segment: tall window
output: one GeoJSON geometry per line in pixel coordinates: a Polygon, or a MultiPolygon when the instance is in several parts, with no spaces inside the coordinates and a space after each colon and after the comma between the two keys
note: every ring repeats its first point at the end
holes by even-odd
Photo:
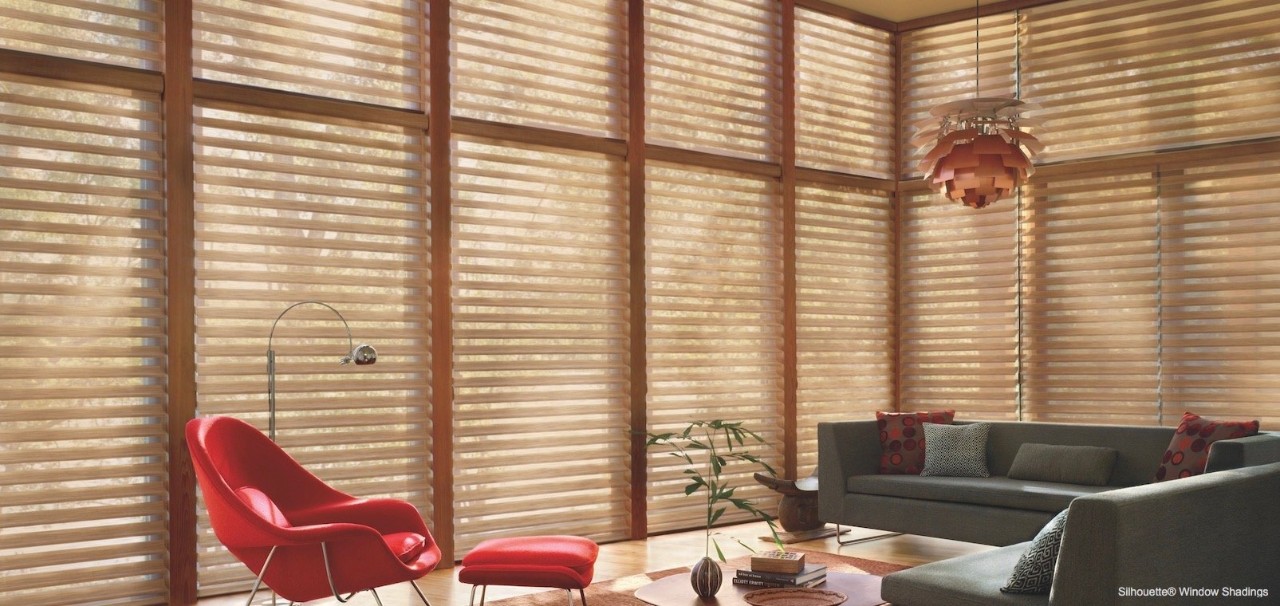
{"type": "Polygon", "coordinates": [[[7,600],[16,603],[81,603],[107,600],[163,602],[165,598],[167,431],[164,223],[158,93],[6,75],[0,78],[0,252],[0,346],[6,353],[0,356],[0,494],[0,579],[7,600]]]}
{"type": "Polygon", "coordinates": [[[646,4],[646,140],[653,143],[762,160],[776,160],[780,152],[780,46],[779,3],[773,0],[649,0],[646,4]]]}
{"type": "MultiPolygon", "coordinates": [[[[354,339],[372,344],[380,354],[375,366],[338,366],[338,359],[349,348],[344,327],[334,312],[315,305],[296,307],[276,325],[272,346],[277,356],[278,442],[303,464],[340,490],[360,496],[389,496],[406,499],[430,513],[430,375],[427,272],[428,225],[422,136],[401,127],[350,125],[347,121],[313,115],[258,111],[250,107],[213,104],[199,106],[196,118],[196,233],[198,413],[235,415],[265,425],[265,351],[273,320],[292,303],[314,299],[332,305],[347,319],[354,339]]],[[[201,516],[200,584],[206,593],[249,573],[220,547],[201,516]]]]}
{"type": "MultiPolygon", "coordinates": [[[[671,164],[650,163],[647,175],[648,369],[649,432],[677,431],[690,419],[722,419],[745,422],[747,427],[766,436],[768,447],[755,451],[777,466],[781,461],[782,367],[780,225],[777,185],[771,180],[738,173],[687,168],[671,164]]],[[[655,452],[649,456],[649,526],[651,533],[705,524],[705,503],[685,497],[683,490],[688,481],[673,458],[655,452]]],[[[727,474],[747,486],[735,496],[761,495],[748,471],[727,474]]]]}
{"type": "Polygon", "coordinates": [[[605,155],[459,136],[454,157],[454,246],[455,478],[459,549],[468,549],[484,538],[522,534],[577,534],[603,541],[625,538],[628,528],[629,389],[627,220],[621,160],[605,155]]]}

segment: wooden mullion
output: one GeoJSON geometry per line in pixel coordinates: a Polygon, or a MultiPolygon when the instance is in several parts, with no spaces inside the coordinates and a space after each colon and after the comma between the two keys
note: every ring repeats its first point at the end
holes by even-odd
{"type": "MultiPolygon", "coordinates": [[[[0,48],[0,72],[88,84],[158,93],[162,92],[172,79],[159,72],[74,59],[0,48]]],[[[166,49],[171,43],[166,40],[166,49]]]]}
{"type": "Polygon", "coordinates": [[[194,178],[192,58],[192,0],[169,0],[165,6],[165,65],[163,94],[166,205],[167,313],[168,477],[168,603],[173,604],[195,604],[197,597],[197,573],[196,484],[185,436],[185,424],[195,416],[197,396],[195,376],[195,247],[194,178]]]}
{"type": "Polygon", "coordinates": [[[433,534],[442,553],[442,563],[450,566],[455,559],[453,412],[451,234],[451,144],[452,130],[450,98],[450,0],[428,0],[430,17],[429,28],[430,66],[428,146],[430,150],[431,215],[431,256],[432,382],[432,462],[433,534]]]}
{"type": "Polygon", "coordinates": [[[630,539],[643,539],[649,536],[647,500],[648,470],[646,436],[648,415],[647,400],[648,395],[646,301],[646,174],[647,147],[645,143],[645,47],[644,0],[627,0],[626,20],[628,52],[627,81],[628,107],[627,156],[629,220],[630,423],[631,435],[630,458],[630,539]]]}
{"type": "Polygon", "coordinates": [[[783,291],[782,296],[783,376],[783,476],[789,478],[798,478],[798,376],[796,210],[797,195],[796,146],[796,0],[782,0],[780,4],[781,16],[781,156],[781,203],[783,291]]]}
{"type": "Polygon", "coordinates": [[[194,97],[200,100],[202,106],[268,114],[277,117],[297,117],[301,114],[334,118],[330,122],[336,125],[365,126],[368,122],[424,129],[428,127],[428,116],[419,110],[399,109],[352,101],[330,99],[302,93],[274,90],[255,86],[202,79],[194,79],[192,85],[194,97]]]}
{"type": "Polygon", "coordinates": [[[628,152],[628,143],[614,138],[593,136],[533,126],[503,124],[480,119],[459,116],[452,118],[452,131],[460,135],[471,136],[549,147],[555,147],[620,156],[628,152]]]}

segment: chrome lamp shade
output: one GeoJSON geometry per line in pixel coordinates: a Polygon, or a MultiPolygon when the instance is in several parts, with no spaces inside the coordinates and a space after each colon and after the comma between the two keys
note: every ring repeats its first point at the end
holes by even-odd
{"type": "Polygon", "coordinates": [[[273,442],[276,438],[276,357],[273,347],[274,332],[280,320],[293,309],[305,305],[317,305],[328,309],[334,313],[342,323],[345,329],[348,342],[347,353],[339,359],[339,365],[345,365],[353,363],[360,366],[374,364],[377,360],[377,353],[374,347],[365,343],[355,344],[353,340],[349,325],[340,312],[330,305],[322,302],[309,300],[292,304],[284,310],[275,318],[269,335],[267,355],[268,397],[268,435],[273,442]]]}

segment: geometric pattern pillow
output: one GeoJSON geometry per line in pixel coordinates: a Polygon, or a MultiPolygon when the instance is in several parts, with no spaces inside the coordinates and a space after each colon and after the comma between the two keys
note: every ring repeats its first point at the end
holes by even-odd
{"type": "Polygon", "coordinates": [[[923,423],[951,424],[954,418],[955,410],[942,410],[929,412],[890,413],[877,411],[876,415],[880,438],[881,454],[879,474],[900,474],[919,475],[923,468],[925,455],[925,441],[922,427],[923,423]]]}
{"type": "Polygon", "coordinates": [[[1214,441],[1256,435],[1259,431],[1260,425],[1258,420],[1246,421],[1216,421],[1203,418],[1186,411],[1164,455],[1155,475],[1155,482],[1177,479],[1202,474],[1206,468],[1210,446],[1214,441]]]}
{"type": "Polygon", "coordinates": [[[983,422],[964,425],[940,425],[928,423],[923,426],[925,435],[929,445],[926,453],[924,466],[920,475],[926,476],[973,477],[990,477],[986,461],[988,436],[991,424],[983,422]]]}
{"type": "Polygon", "coordinates": [[[1052,584],[1055,567],[1068,510],[1063,510],[1041,529],[1016,564],[1005,586],[999,590],[1006,593],[1027,594],[1049,594],[1052,584]]]}

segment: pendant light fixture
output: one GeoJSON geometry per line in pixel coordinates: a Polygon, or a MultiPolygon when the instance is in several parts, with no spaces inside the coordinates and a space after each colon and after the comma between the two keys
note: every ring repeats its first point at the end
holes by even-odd
{"type": "Polygon", "coordinates": [[[1045,147],[1035,137],[1020,129],[1036,123],[1035,119],[1023,118],[1022,113],[1040,108],[1034,104],[1010,97],[982,97],[980,93],[980,18],[978,4],[975,0],[975,97],[943,104],[931,109],[931,117],[916,125],[922,130],[911,140],[916,146],[932,145],[918,166],[935,189],[949,199],[979,210],[1019,187],[1034,171],[1031,158],[1045,147]]]}

